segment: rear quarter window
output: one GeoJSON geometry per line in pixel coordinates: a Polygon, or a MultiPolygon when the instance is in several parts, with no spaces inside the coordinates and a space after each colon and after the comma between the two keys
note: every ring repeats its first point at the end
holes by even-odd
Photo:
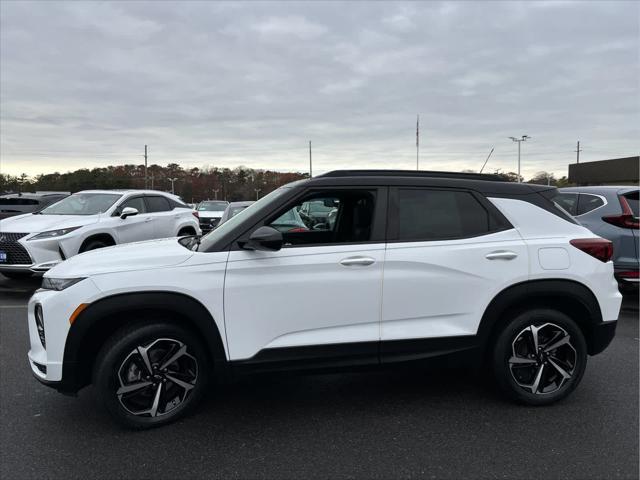
{"type": "Polygon", "coordinates": [[[640,191],[633,191],[635,192],[630,192],[623,195],[628,204],[632,211],[635,218],[640,217],[640,204],[639,200],[640,196],[640,191]]]}
{"type": "Polygon", "coordinates": [[[591,194],[584,193],[580,193],[579,198],[577,210],[577,215],[582,215],[592,211],[604,205],[605,203],[603,199],[599,196],[591,194]]]}
{"type": "Polygon", "coordinates": [[[496,230],[493,226],[495,224],[490,213],[485,208],[470,192],[458,191],[401,188],[398,192],[398,207],[399,211],[398,236],[398,241],[422,241],[451,239],[480,236],[496,230]]]}

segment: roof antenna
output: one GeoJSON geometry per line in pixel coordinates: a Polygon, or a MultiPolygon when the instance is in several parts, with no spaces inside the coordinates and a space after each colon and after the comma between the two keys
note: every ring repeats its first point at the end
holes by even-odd
{"type": "Polygon", "coordinates": [[[479,173],[481,174],[483,171],[486,165],[494,150],[494,147],[493,146],[479,173]]]}

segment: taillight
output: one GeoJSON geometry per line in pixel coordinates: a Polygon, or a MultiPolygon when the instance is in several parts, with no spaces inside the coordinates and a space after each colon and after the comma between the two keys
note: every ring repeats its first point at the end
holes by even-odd
{"type": "Polygon", "coordinates": [[[628,271],[624,271],[616,272],[615,276],[624,279],[640,279],[640,271],[638,270],[630,270],[628,271]]]}
{"type": "Polygon", "coordinates": [[[301,227],[294,227],[296,228],[292,228],[287,232],[292,233],[307,232],[308,230],[307,228],[301,227]]]}
{"type": "Polygon", "coordinates": [[[609,261],[613,255],[613,246],[611,241],[600,238],[589,238],[587,239],[576,239],[570,240],[571,245],[592,256],[605,263],[609,261]]]}
{"type": "Polygon", "coordinates": [[[639,219],[635,217],[631,208],[625,196],[621,195],[620,194],[619,199],[622,209],[622,215],[610,215],[602,217],[602,220],[613,225],[623,228],[633,228],[638,229],[640,225],[639,219]]]}
{"type": "Polygon", "coordinates": [[[199,220],[199,213],[196,211],[192,211],[192,215],[197,219],[199,220]]]}

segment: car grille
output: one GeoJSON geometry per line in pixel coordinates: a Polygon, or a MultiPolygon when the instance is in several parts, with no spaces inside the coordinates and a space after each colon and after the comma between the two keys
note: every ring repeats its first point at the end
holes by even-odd
{"type": "Polygon", "coordinates": [[[3,264],[16,265],[29,265],[33,263],[31,258],[28,253],[18,241],[21,238],[29,234],[27,233],[12,233],[0,232],[0,251],[4,251],[7,255],[7,261],[3,264]]]}
{"type": "Polygon", "coordinates": [[[200,218],[199,224],[200,223],[201,230],[210,230],[216,227],[220,220],[220,218],[200,218]]]}

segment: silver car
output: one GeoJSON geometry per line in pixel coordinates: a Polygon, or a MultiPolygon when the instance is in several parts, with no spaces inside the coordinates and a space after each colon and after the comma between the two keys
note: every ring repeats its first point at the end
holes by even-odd
{"type": "Polygon", "coordinates": [[[639,285],[639,258],[640,248],[639,221],[639,188],[626,186],[587,186],[562,188],[553,200],[572,215],[583,225],[596,234],[613,242],[614,251],[613,256],[616,277],[623,289],[639,285]]]}

